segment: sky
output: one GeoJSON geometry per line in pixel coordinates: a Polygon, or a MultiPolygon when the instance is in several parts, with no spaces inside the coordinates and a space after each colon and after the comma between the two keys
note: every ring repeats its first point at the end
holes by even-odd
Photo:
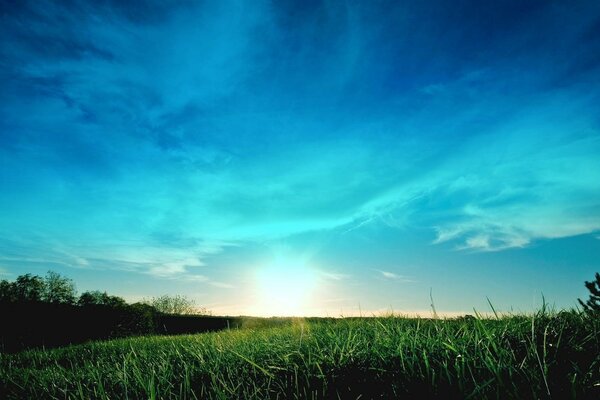
{"type": "Polygon", "coordinates": [[[574,307],[587,293],[583,283],[600,270],[600,3],[548,1],[192,1],[188,2],[58,1],[0,1],[0,278],[11,280],[24,273],[43,275],[50,269],[74,279],[79,291],[99,289],[134,301],[164,294],[184,294],[219,315],[370,315],[380,313],[430,313],[432,300],[437,311],[448,315],[489,311],[488,300],[505,312],[531,312],[545,301],[560,309],[574,307]]]}

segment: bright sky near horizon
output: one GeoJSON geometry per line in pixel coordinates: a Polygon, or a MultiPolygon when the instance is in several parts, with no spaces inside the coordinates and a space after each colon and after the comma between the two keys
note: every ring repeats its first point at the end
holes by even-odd
{"type": "Polygon", "coordinates": [[[418,312],[429,310],[431,290],[438,311],[451,313],[487,311],[487,298],[501,310],[531,311],[545,299],[559,307],[570,307],[587,294],[582,282],[600,270],[600,3],[596,1],[439,1],[134,1],[1,1],[0,11],[0,278],[10,279],[27,272],[42,275],[50,269],[75,279],[79,290],[101,289],[132,301],[166,293],[188,295],[217,314],[295,315],[345,315],[383,311],[418,312]]]}

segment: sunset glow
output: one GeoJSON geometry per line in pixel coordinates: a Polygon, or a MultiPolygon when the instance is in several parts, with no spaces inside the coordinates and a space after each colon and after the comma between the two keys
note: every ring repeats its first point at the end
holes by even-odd
{"type": "Polygon", "coordinates": [[[310,300],[317,283],[316,275],[308,266],[301,262],[283,259],[280,259],[270,265],[257,271],[256,280],[257,302],[255,312],[257,315],[268,316],[301,316],[306,314],[306,308],[310,300]]]}

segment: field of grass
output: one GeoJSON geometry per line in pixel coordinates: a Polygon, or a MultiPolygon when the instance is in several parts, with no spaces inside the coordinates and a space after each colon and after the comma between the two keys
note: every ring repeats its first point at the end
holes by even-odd
{"type": "Polygon", "coordinates": [[[562,312],[557,314],[540,313],[529,316],[513,316],[488,319],[468,318],[453,320],[410,319],[396,317],[306,321],[298,318],[273,327],[245,328],[197,335],[142,337],[91,343],[46,351],[33,350],[11,355],[0,355],[0,398],[113,399],[139,399],[336,398],[600,398],[600,319],[575,312],[562,312]]]}

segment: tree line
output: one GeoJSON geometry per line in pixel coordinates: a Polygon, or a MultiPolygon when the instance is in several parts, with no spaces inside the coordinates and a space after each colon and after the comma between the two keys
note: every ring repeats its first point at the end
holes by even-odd
{"type": "Polygon", "coordinates": [[[239,325],[234,318],[224,317],[213,317],[207,309],[196,306],[192,299],[179,295],[166,295],[154,297],[130,304],[121,297],[112,295],[98,290],[88,291],[78,294],[73,280],[50,270],[44,277],[27,273],[19,276],[14,281],[0,280],[0,352],[12,352],[34,347],[48,348],[93,340],[100,340],[139,335],[195,333],[218,330],[239,325]]]}
{"type": "MultiPolygon", "coordinates": [[[[97,290],[83,292],[78,296],[75,284],[72,279],[63,276],[53,271],[48,271],[45,277],[42,277],[28,273],[17,277],[13,282],[6,280],[0,280],[0,303],[42,303],[87,306],[102,306],[118,308],[127,306],[127,302],[121,297],[97,290]]],[[[192,299],[181,295],[163,295],[142,300],[139,304],[151,306],[157,313],[183,315],[211,315],[210,311],[203,307],[198,307],[192,299]]]]}

